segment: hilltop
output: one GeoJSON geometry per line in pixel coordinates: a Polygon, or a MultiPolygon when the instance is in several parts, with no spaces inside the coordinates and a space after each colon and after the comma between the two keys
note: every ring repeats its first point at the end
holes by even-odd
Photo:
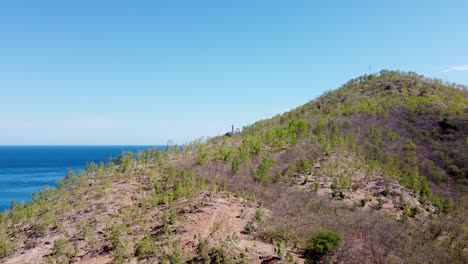
{"type": "Polygon", "coordinates": [[[56,189],[46,189],[34,195],[31,204],[13,204],[10,211],[0,215],[0,261],[7,263],[128,263],[301,263],[308,262],[367,263],[466,263],[468,259],[467,203],[468,181],[468,92],[466,87],[424,77],[414,73],[383,71],[378,74],[365,75],[349,81],[341,87],[286,113],[254,123],[229,136],[221,136],[159,151],[151,149],[134,153],[124,153],[107,164],[88,164],[85,171],[67,174],[56,189]]]}

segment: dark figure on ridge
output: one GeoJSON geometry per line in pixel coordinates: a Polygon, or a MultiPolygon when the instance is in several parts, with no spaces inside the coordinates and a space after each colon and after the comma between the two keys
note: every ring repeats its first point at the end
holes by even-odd
{"type": "Polygon", "coordinates": [[[234,125],[232,125],[232,127],[231,132],[228,132],[223,135],[225,136],[232,137],[234,134],[234,125]]]}

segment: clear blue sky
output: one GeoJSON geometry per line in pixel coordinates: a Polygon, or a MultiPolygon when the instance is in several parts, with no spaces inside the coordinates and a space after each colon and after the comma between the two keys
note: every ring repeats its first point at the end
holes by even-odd
{"type": "Polygon", "coordinates": [[[202,1],[45,1],[14,1],[0,2],[0,144],[164,144],[170,139],[180,144],[203,136],[215,136],[230,129],[231,124],[240,127],[298,106],[316,97],[326,90],[336,88],[350,79],[368,72],[371,64],[373,73],[385,68],[410,71],[468,85],[468,1],[321,1],[202,1]]]}

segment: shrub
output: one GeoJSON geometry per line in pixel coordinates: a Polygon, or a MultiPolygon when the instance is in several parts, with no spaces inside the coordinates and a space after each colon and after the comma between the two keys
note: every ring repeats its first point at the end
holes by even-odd
{"type": "Polygon", "coordinates": [[[449,198],[445,200],[444,201],[442,205],[442,212],[446,214],[450,212],[451,211],[452,211],[454,204],[453,200],[450,198],[449,198]]]}
{"type": "Polygon", "coordinates": [[[199,150],[199,154],[197,160],[197,161],[199,165],[203,165],[206,161],[208,157],[208,151],[207,151],[205,146],[204,145],[200,145],[199,150]]]}
{"type": "Polygon", "coordinates": [[[317,136],[321,135],[323,130],[325,126],[325,122],[321,120],[319,120],[316,125],[316,127],[314,131],[314,134],[317,136]]]}
{"type": "Polygon", "coordinates": [[[262,210],[261,209],[257,209],[255,213],[255,220],[259,223],[263,222],[264,216],[264,214],[262,210]]]}
{"type": "Polygon", "coordinates": [[[317,192],[320,190],[320,186],[319,182],[316,182],[312,184],[312,187],[316,193],[317,192]]]}
{"type": "Polygon", "coordinates": [[[425,177],[421,176],[420,179],[420,193],[421,197],[425,198],[429,198],[433,195],[432,194],[429,188],[427,180],[425,177]]]}
{"type": "Polygon", "coordinates": [[[240,161],[237,159],[233,159],[231,162],[231,171],[233,175],[237,174],[238,170],[239,172],[240,166],[240,161]]]}
{"type": "Polygon", "coordinates": [[[411,217],[412,213],[410,208],[409,205],[410,204],[405,204],[402,210],[401,221],[404,222],[410,217],[411,217]]]}
{"type": "Polygon", "coordinates": [[[406,143],[404,145],[404,149],[408,151],[414,151],[416,150],[416,146],[414,142],[410,139],[407,139],[406,143]]]}
{"type": "Polygon", "coordinates": [[[12,254],[13,252],[13,245],[9,239],[9,238],[5,236],[5,238],[0,239],[0,258],[8,256],[12,254]]]}
{"type": "Polygon", "coordinates": [[[420,209],[417,207],[412,207],[410,210],[410,217],[414,217],[420,213],[420,209]]]}
{"type": "Polygon", "coordinates": [[[386,136],[392,141],[394,141],[398,139],[399,138],[399,134],[389,129],[386,132],[386,136]]]}
{"type": "Polygon", "coordinates": [[[240,158],[242,161],[242,162],[247,163],[250,159],[250,154],[246,146],[244,146],[244,144],[240,146],[239,150],[239,154],[240,158]]]}
{"type": "Polygon", "coordinates": [[[273,176],[272,182],[275,183],[277,183],[283,181],[284,178],[282,174],[278,172],[273,176]]]}
{"type": "Polygon", "coordinates": [[[114,224],[109,231],[107,236],[111,243],[113,247],[113,251],[111,253],[112,258],[114,263],[124,263],[126,259],[128,259],[133,253],[133,249],[130,245],[130,241],[126,236],[127,233],[131,231],[126,225],[122,224],[114,224]]]}
{"type": "Polygon", "coordinates": [[[365,207],[365,206],[369,200],[368,198],[363,198],[362,200],[361,198],[358,205],[361,207],[365,207]]]}
{"type": "Polygon", "coordinates": [[[222,161],[226,162],[230,162],[232,159],[234,154],[233,150],[227,147],[222,147],[218,149],[216,153],[216,159],[222,161]]]}
{"type": "Polygon", "coordinates": [[[50,211],[49,211],[40,216],[35,222],[34,225],[35,230],[39,233],[43,235],[47,234],[47,233],[57,225],[57,218],[54,212],[50,211]]]}
{"type": "Polygon", "coordinates": [[[244,227],[243,233],[248,235],[252,233],[254,230],[254,228],[251,223],[247,223],[244,227]]]}
{"type": "Polygon", "coordinates": [[[445,131],[456,131],[460,128],[455,124],[451,122],[451,121],[446,118],[443,118],[442,120],[438,122],[438,125],[445,131]]]}
{"type": "Polygon", "coordinates": [[[312,172],[312,167],[311,163],[307,158],[303,157],[300,161],[300,171],[303,173],[308,174],[312,172]]]}
{"type": "Polygon", "coordinates": [[[334,249],[340,243],[341,239],[340,235],[334,231],[330,230],[322,230],[312,235],[307,244],[306,253],[306,257],[311,260],[318,260],[325,256],[328,256],[334,249]]]}
{"type": "Polygon", "coordinates": [[[345,195],[341,190],[338,195],[341,200],[343,200],[345,197],[345,195]]]}
{"type": "Polygon", "coordinates": [[[169,263],[172,264],[181,264],[185,263],[183,255],[180,249],[174,246],[172,254],[169,257],[169,263]]]}
{"type": "Polygon", "coordinates": [[[298,170],[296,165],[294,164],[289,164],[288,167],[287,171],[288,173],[288,178],[289,176],[291,178],[295,176],[298,170]]]}
{"type": "Polygon", "coordinates": [[[274,141],[273,146],[275,149],[280,150],[284,149],[286,145],[286,141],[282,139],[278,139],[274,141]]]}
{"type": "Polygon", "coordinates": [[[437,166],[430,160],[425,160],[423,164],[423,168],[427,174],[430,178],[432,180],[437,183],[439,183],[445,181],[447,178],[446,172],[442,169],[437,166]]]}
{"type": "Polygon", "coordinates": [[[388,182],[387,184],[386,182],[385,187],[381,194],[386,197],[388,196],[390,192],[390,188],[388,182]]]}
{"type": "Polygon", "coordinates": [[[57,188],[60,189],[69,189],[75,187],[78,181],[78,175],[77,177],[73,170],[69,169],[68,168],[65,178],[57,180],[57,188]]]}
{"type": "Polygon", "coordinates": [[[262,161],[258,168],[252,171],[252,176],[254,179],[256,181],[264,183],[268,183],[269,179],[268,177],[268,173],[270,169],[273,164],[273,160],[269,157],[265,157],[262,161]]]}
{"type": "Polygon", "coordinates": [[[283,258],[284,248],[284,242],[282,240],[278,240],[273,242],[274,246],[274,251],[277,256],[281,259],[283,258]]]}
{"type": "Polygon", "coordinates": [[[463,173],[458,166],[454,165],[450,165],[448,168],[449,173],[457,177],[459,177],[463,175],[463,173]]]}
{"type": "Polygon", "coordinates": [[[156,256],[157,250],[155,242],[150,238],[145,238],[141,239],[137,244],[135,252],[135,256],[140,260],[156,256]]]}
{"type": "Polygon", "coordinates": [[[244,141],[243,140],[242,147],[245,147],[248,152],[248,153],[256,155],[260,153],[261,147],[261,141],[259,137],[258,136],[248,135],[244,141]]]}
{"type": "Polygon", "coordinates": [[[69,241],[65,239],[56,239],[53,246],[53,255],[56,256],[67,257],[65,258],[69,259],[75,255],[75,248],[71,245],[69,241]]]}
{"type": "Polygon", "coordinates": [[[331,187],[333,191],[340,191],[350,189],[351,187],[352,180],[350,176],[338,175],[340,176],[336,177],[333,178],[331,187]]]}

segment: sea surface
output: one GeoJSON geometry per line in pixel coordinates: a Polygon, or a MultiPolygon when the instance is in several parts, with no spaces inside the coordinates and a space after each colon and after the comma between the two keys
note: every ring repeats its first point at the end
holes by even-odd
{"type": "Polygon", "coordinates": [[[12,199],[18,202],[29,202],[32,193],[40,191],[43,186],[55,187],[57,179],[64,177],[68,169],[76,170],[85,168],[86,162],[93,161],[97,163],[101,161],[107,162],[114,157],[118,156],[123,151],[130,151],[145,150],[149,148],[162,148],[165,146],[0,146],[0,212],[10,208],[12,199]]]}

